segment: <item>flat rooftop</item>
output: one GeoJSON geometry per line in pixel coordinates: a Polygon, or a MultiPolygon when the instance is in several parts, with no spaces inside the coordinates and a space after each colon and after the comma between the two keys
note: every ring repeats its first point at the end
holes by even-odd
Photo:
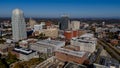
{"type": "Polygon", "coordinates": [[[89,37],[90,38],[94,37],[94,34],[88,33],[86,33],[80,36],[81,37],[89,37]]]}
{"type": "Polygon", "coordinates": [[[54,45],[59,46],[61,44],[66,43],[63,41],[51,40],[41,40],[37,42],[37,43],[50,45],[54,45]]]}
{"type": "Polygon", "coordinates": [[[53,46],[40,43],[35,43],[30,45],[36,46],[45,47],[43,48],[53,47],[53,46]]]}
{"type": "Polygon", "coordinates": [[[97,39],[92,35],[94,34],[88,33],[85,34],[77,38],[72,38],[73,41],[76,41],[86,43],[96,43],[97,39]]]}
{"type": "Polygon", "coordinates": [[[27,55],[34,53],[36,51],[29,49],[25,49],[21,47],[16,47],[12,50],[14,51],[22,54],[27,55]]]}
{"type": "Polygon", "coordinates": [[[75,51],[63,48],[60,48],[57,50],[56,51],[64,53],[75,56],[79,57],[83,57],[86,53],[87,52],[79,51],[75,51]]]}

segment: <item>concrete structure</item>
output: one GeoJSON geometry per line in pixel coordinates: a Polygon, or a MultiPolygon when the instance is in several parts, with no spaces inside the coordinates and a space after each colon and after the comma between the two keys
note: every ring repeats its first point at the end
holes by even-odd
{"type": "Polygon", "coordinates": [[[13,9],[12,16],[12,30],[13,34],[12,32],[13,36],[13,40],[18,41],[24,39],[28,38],[27,37],[26,30],[26,25],[23,13],[24,12],[19,9],[15,9],[14,11],[13,9]]]}
{"type": "Polygon", "coordinates": [[[49,37],[54,38],[58,37],[58,29],[56,28],[51,28],[47,29],[43,29],[43,34],[45,34],[45,36],[49,37]]]}
{"type": "Polygon", "coordinates": [[[71,29],[74,30],[79,30],[80,28],[80,21],[71,21],[71,29]]]}
{"type": "Polygon", "coordinates": [[[60,48],[65,45],[65,42],[63,41],[49,40],[41,40],[37,42],[38,43],[32,44],[30,46],[30,48],[37,51],[42,52],[47,52],[47,50],[51,50],[48,52],[52,52],[58,49],[59,48],[60,48]]]}
{"type": "MultiPolygon", "coordinates": [[[[59,47],[60,48],[65,45],[65,42],[63,41],[49,40],[39,40],[41,41],[36,42],[38,43],[30,44],[29,48],[30,46],[30,49],[37,51],[38,53],[42,53],[41,56],[43,54],[47,56],[45,57],[50,57],[54,55],[55,49],[56,51],[59,47]]],[[[43,58],[45,58],[44,56],[43,58]]]]}
{"type": "Polygon", "coordinates": [[[37,43],[33,43],[35,44],[30,44],[30,49],[32,49],[40,53],[47,54],[47,56],[53,56],[54,48],[55,47],[43,44],[37,43]]]}
{"type": "Polygon", "coordinates": [[[43,29],[43,26],[45,25],[41,24],[39,25],[35,25],[34,28],[34,32],[35,36],[37,36],[41,33],[46,34],[44,35],[51,38],[55,38],[58,37],[58,28],[50,27],[46,29],[43,29]]]}
{"type": "Polygon", "coordinates": [[[83,64],[86,59],[87,61],[87,58],[91,55],[89,53],[81,51],[75,51],[63,48],[58,48],[60,49],[57,49],[55,53],[55,57],[60,60],[66,62],[66,61],[69,62],[73,62],[81,64],[83,64]]]}
{"type": "Polygon", "coordinates": [[[34,31],[37,31],[42,30],[43,26],[40,24],[36,25],[34,25],[34,31]]]}
{"type": "Polygon", "coordinates": [[[25,49],[20,47],[16,47],[15,49],[14,47],[12,54],[16,54],[18,59],[25,61],[27,61],[35,57],[36,55],[36,51],[28,49],[25,49]]]}
{"type": "Polygon", "coordinates": [[[71,45],[80,46],[80,50],[83,51],[85,51],[93,53],[95,51],[97,43],[97,39],[93,37],[95,36],[94,35],[89,33],[85,33],[87,34],[82,35],[78,38],[73,38],[71,41],[71,45]]]}

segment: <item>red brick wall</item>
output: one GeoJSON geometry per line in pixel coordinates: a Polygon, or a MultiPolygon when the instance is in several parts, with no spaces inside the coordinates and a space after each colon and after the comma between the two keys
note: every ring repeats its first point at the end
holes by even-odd
{"type": "Polygon", "coordinates": [[[86,59],[85,57],[78,57],[70,55],[60,52],[55,52],[56,59],[57,58],[60,60],[64,61],[73,62],[81,64],[83,64],[86,59]]]}

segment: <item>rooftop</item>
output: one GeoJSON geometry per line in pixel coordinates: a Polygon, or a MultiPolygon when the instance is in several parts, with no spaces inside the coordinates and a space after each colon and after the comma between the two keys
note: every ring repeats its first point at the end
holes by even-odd
{"type": "MultiPolygon", "coordinates": [[[[60,48],[57,50],[56,51],[68,54],[79,57],[83,57],[86,53],[87,52],[79,51],[75,51],[63,48],[60,48]]],[[[89,56],[89,54],[86,55],[89,56]]]]}
{"type": "Polygon", "coordinates": [[[29,49],[25,49],[21,47],[15,47],[13,51],[26,55],[28,55],[34,53],[36,51],[29,49]]]}
{"type": "Polygon", "coordinates": [[[65,44],[65,42],[63,41],[49,40],[41,40],[37,42],[37,43],[49,45],[54,45],[59,46],[61,44],[65,44]]]}
{"type": "Polygon", "coordinates": [[[96,40],[98,39],[94,38],[93,34],[87,33],[83,35],[78,38],[72,38],[73,41],[76,41],[86,43],[96,43],[96,40]]]}
{"type": "Polygon", "coordinates": [[[80,36],[81,37],[90,37],[88,38],[94,37],[94,35],[90,33],[87,33],[80,36]]]}

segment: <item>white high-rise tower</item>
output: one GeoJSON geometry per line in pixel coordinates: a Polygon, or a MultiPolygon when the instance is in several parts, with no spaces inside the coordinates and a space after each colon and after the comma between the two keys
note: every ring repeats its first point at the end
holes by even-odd
{"type": "Polygon", "coordinates": [[[26,29],[26,25],[23,12],[19,9],[15,9],[14,11],[13,9],[12,16],[12,30],[13,40],[17,41],[27,38],[26,29]]]}

